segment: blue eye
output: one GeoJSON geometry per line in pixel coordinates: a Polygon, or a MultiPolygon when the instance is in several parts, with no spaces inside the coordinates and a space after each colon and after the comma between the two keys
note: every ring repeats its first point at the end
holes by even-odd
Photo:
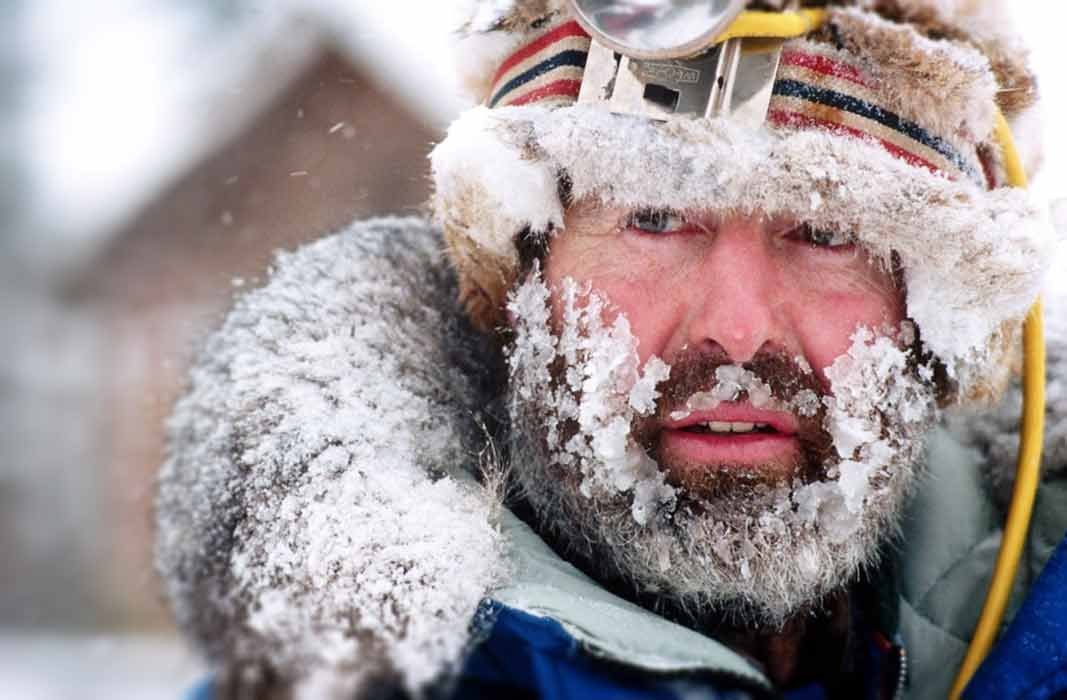
{"type": "Polygon", "coordinates": [[[789,237],[795,240],[806,243],[815,248],[825,248],[830,249],[843,248],[854,243],[854,239],[851,235],[825,229],[819,229],[809,224],[801,224],[792,230],[789,237]]]}
{"type": "Polygon", "coordinates": [[[684,217],[669,209],[660,209],[644,208],[630,214],[625,223],[627,228],[650,234],[666,234],[679,232],[685,228],[688,224],[684,217]]]}

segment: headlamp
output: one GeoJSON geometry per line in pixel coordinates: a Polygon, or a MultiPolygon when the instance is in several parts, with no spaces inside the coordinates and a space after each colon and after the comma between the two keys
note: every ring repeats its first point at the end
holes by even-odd
{"type": "Polygon", "coordinates": [[[745,9],[746,0],[569,0],[573,14],[592,39],[578,102],[604,103],[612,112],[665,120],[678,116],[728,116],[739,123],[758,129],[765,119],[784,42],[778,39],[738,38],[716,41],[745,9]]]}
{"type": "Polygon", "coordinates": [[[702,53],[714,44],[714,40],[744,9],[747,0],[571,0],[572,9],[577,20],[595,40],[619,53],[632,58],[656,60],[686,58],[702,53]]]}

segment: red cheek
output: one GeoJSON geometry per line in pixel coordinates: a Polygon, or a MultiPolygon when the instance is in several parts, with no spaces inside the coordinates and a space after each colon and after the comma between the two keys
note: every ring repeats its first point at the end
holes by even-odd
{"type": "MultiPolygon", "coordinates": [[[[903,304],[894,292],[890,298],[866,295],[833,295],[807,306],[804,313],[808,319],[807,330],[799,332],[806,358],[823,383],[828,386],[824,371],[840,357],[848,352],[852,345],[852,337],[858,328],[866,327],[879,332],[883,330],[895,331],[903,320],[903,304]]],[[[798,325],[805,325],[803,321],[798,321],[798,325]]]]}

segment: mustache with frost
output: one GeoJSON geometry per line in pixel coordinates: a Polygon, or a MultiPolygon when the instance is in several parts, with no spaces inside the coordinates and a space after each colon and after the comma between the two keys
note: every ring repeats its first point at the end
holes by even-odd
{"type": "Polygon", "coordinates": [[[669,377],[657,386],[660,395],[653,416],[635,416],[631,432],[634,438],[658,464],[670,474],[668,481],[679,488],[678,499],[685,501],[697,501],[716,497],[738,489],[750,488],[759,483],[772,485],[781,481],[783,472],[806,484],[827,477],[827,467],[834,455],[831,436],[824,427],[827,412],[825,399],[830,389],[802,359],[774,349],[762,349],[750,360],[739,364],[732,361],[722,349],[716,348],[708,351],[686,349],[672,359],[669,377]],[[665,424],[672,419],[682,419],[694,410],[709,410],[728,402],[746,404],[758,409],[787,413],[795,419],[796,427],[792,434],[798,444],[792,463],[771,471],[740,468],[730,464],[684,467],[662,449],[661,440],[665,424]]]}

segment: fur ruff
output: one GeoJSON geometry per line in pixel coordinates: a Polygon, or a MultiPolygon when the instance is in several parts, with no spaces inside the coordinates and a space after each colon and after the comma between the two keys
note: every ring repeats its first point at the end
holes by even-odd
{"type": "MultiPolygon", "coordinates": [[[[1067,282],[1052,279],[1042,295],[1045,311],[1046,361],[1047,367],[1045,429],[1042,474],[1046,480],[1062,480],[1067,473],[1067,282]]],[[[1015,382],[997,406],[981,413],[970,411],[953,417],[952,426],[958,438],[980,451],[986,458],[988,483],[996,501],[1004,508],[1009,503],[1014,483],[1016,459],[1018,452],[1022,393],[1019,384],[1015,382]]],[[[1061,260],[1067,250],[1061,243],[1061,260]]]]}
{"type": "Polygon", "coordinates": [[[210,337],[192,371],[190,387],[169,422],[168,458],[159,475],[157,564],[179,625],[198,642],[218,672],[221,697],[346,697],[377,684],[399,685],[413,694],[456,667],[468,641],[468,628],[480,600],[506,576],[503,545],[496,525],[500,499],[475,480],[484,439],[477,417],[484,404],[493,351],[471,330],[454,303],[455,282],[440,254],[440,236],[423,222],[378,219],[279,257],[268,285],[241,298],[219,331],[210,337]]]}
{"type": "Polygon", "coordinates": [[[657,206],[681,210],[701,208],[708,202],[729,202],[736,211],[797,214],[813,224],[851,234],[883,262],[897,255],[905,272],[909,316],[917,323],[926,347],[945,362],[966,402],[996,397],[1008,379],[1020,324],[1038,292],[1054,234],[1044,217],[1020,190],[1004,188],[989,192],[908,166],[871,143],[814,131],[788,133],[750,132],[721,121],[681,121],[662,125],[608,114],[595,107],[578,106],[561,110],[529,106],[502,110],[474,109],[459,119],[432,157],[437,192],[434,209],[445,230],[468,309],[482,329],[499,325],[504,292],[516,275],[515,231],[559,232],[563,212],[556,189],[547,185],[565,173],[574,198],[594,197],[611,204],[630,207],[657,206]],[[493,152],[493,178],[480,177],[487,152],[493,152]],[[524,189],[526,181],[546,184],[524,189]]]}

